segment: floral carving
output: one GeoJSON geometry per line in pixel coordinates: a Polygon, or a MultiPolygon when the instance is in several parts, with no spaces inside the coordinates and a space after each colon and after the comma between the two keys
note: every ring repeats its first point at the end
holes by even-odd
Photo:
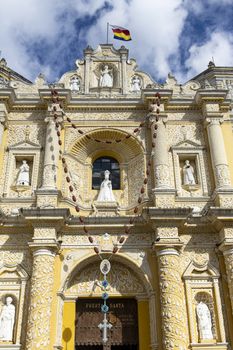
{"type": "Polygon", "coordinates": [[[50,341],[50,329],[51,307],[52,299],[53,295],[54,273],[54,255],[35,255],[33,263],[33,270],[31,282],[31,297],[29,309],[29,314],[27,328],[26,350],[43,349],[48,349],[50,341]]]}
{"type": "Polygon", "coordinates": [[[216,171],[216,175],[217,187],[230,186],[231,186],[230,175],[228,166],[224,164],[220,164],[222,165],[218,165],[215,167],[216,171]]]}
{"type": "Polygon", "coordinates": [[[167,165],[159,165],[155,166],[155,171],[156,187],[170,187],[170,181],[169,166],[167,165]]]}
{"type": "MultiPolygon", "coordinates": [[[[141,282],[135,274],[131,269],[122,264],[116,262],[112,262],[111,272],[108,275],[108,279],[109,283],[108,290],[110,293],[119,294],[136,294],[145,292],[144,287],[141,282]]],[[[85,295],[89,295],[98,294],[102,293],[101,281],[103,277],[99,269],[99,264],[91,264],[84,269],[73,279],[69,282],[67,290],[67,294],[85,295]]]]}
{"type": "Polygon", "coordinates": [[[169,253],[166,255],[161,255],[158,257],[159,261],[160,289],[161,310],[162,318],[163,340],[164,349],[168,350],[179,349],[187,349],[187,337],[185,323],[184,293],[180,273],[180,264],[178,255],[169,255],[169,253]]]}
{"type": "Polygon", "coordinates": [[[225,259],[225,262],[227,274],[228,284],[230,292],[230,296],[232,308],[232,313],[233,311],[233,250],[231,249],[229,253],[229,255],[227,251],[224,255],[225,259]]]}

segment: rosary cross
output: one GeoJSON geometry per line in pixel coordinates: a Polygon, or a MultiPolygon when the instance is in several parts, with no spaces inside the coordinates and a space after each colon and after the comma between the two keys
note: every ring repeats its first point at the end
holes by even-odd
{"type": "Polygon", "coordinates": [[[104,318],[103,322],[98,325],[98,328],[101,330],[103,330],[103,337],[102,339],[104,343],[106,343],[108,339],[107,334],[107,330],[112,328],[112,326],[107,320],[106,313],[104,313],[104,318]]]}

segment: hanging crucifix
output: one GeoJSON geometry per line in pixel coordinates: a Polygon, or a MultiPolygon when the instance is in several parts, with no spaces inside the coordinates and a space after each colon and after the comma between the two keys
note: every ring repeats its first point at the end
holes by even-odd
{"type": "Polygon", "coordinates": [[[103,320],[98,326],[99,328],[102,332],[102,338],[103,344],[106,344],[108,340],[108,329],[109,331],[112,327],[111,323],[108,322],[107,318],[107,314],[109,310],[109,307],[108,307],[106,302],[109,297],[107,292],[106,291],[107,285],[108,287],[107,275],[110,271],[111,267],[109,260],[105,259],[104,258],[101,262],[100,266],[100,270],[104,276],[104,278],[102,282],[102,285],[104,289],[104,291],[102,295],[102,299],[104,300],[104,304],[101,307],[101,311],[104,315],[104,319],[103,320]]]}

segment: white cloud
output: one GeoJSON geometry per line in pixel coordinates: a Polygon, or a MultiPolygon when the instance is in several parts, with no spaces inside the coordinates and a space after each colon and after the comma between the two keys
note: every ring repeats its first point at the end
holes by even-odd
{"type": "Polygon", "coordinates": [[[191,77],[196,75],[202,71],[202,70],[207,69],[208,62],[214,58],[215,66],[232,66],[233,62],[232,63],[233,51],[233,35],[229,33],[223,32],[214,32],[208,41],[201,45],[197,45],[195,44],[190,47],[189,52],[189,57],[186,62],[186,66],[188,69],[188,76],[191,77]]]}
{"type": "Polygon", "coordinates": [[[130,30],[133,38],[132,42],[126,44],[130,49],[131,56],[135,56],[140,66],[147,67],[158,79],[166,77],[170,69],[168,60],[170,56],[178,54],[179,48],[179,37],[181,33],[187,13],[182,6],[182,0],[166,0],[162,2],[151,0],[147,0],[143,5],[141,0],[131,0],[129,4],[122,0],[112,1],[112,5],[114,4],[113,10],[100,18],[95,28],[91,29],[88,36],[89,40],[93,45],[97,44],[97,38],[101,37],[105,39],[105,30],[107,22],[118,25],[124,26],[130,30]]]}
{"type": "MultiPolygon", "coordinates": [[[[63,58],[64,52],[67,56],[77,48],[72,47],[71,43],[76,42],[78,48],[79,44],[75,29],[75,22],[86,16],[93,16],[98,12],[98,17],[92,27],[83,29],[80,36],[95,48],[100,43],[106,42],[106,22],[123,26],[130,29],[133,40],[124,44],[129,48],[131,57],[136,57],[140,69],[146,70],[158,79],[164,79],[174,66],[178,67],[172,72],[185,79],[182,69],[179,65],[180,46],[180,36],[184,27],[185,21],[190,11],[200,11],[201,1],[197,0],[189,8],[190,0],[165,0],[161,1],[149,0],[144,1],[138,0],[40,0],[8,0],[1,3],[0,21],[1,25],[0,38],[0,48],[10,67],[26,77],[33,79],[41,72],[47,73],[49,80],[57,78],[59,66],[64,65],[63,58]],[[42,65],[38,57],[30,48],[36,42],[40,49],[40,43],[46,43],[47,51],[40,54],[47,56],[46,65],[42,65]],[[98,11],[107,3],[109,7],[108,11],[98,11]]],[[[209,42],[201,46],[193,45],[190,49],[190,56],[186,63],[190,75],[204,69],[212,55],[219,64],[226,64],[232,56],[232,39],[227,33],[214,33],[209,42]]],[[[125,42],[114,41],[114,46],[118,47],[125,42]]],[[[233,0],[222,0],[226,5],[233,0]]],[[[206,0],[211,3],[218,0],[206,0]]]]}

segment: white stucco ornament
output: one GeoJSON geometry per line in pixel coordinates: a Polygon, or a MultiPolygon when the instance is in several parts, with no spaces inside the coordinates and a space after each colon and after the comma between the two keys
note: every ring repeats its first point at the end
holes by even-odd
{"type": "Polygon", "coordinates": [[[103,70],[101,72],[100,83],[100,87],[112,87],[113,85],[112,69],[110,69],[109,70],[108,65],[105,65],[103,70]]]}
{"type": "Polygon", "coordinates": [[[197,306],[196,308],[198,324],[199,334],[201,340],[209,339],[213,339],[212,328],[212,324],[211,317],[209,309],[207,305],[201,301],[197,306]]]}
{"type": "Polygon", "coordinates": [[[6,298],[6,303],[3,307],[1,311],[0,318],[0,340],[5,341],[12,341],[13,339],[13,330],[15,319],[15,307],[12,303],[13,300],[10,296],[6,298]]]}
{"type": "Polygon", "coordinates": [[[194,170],[189,161],[190,160],[186,160],[185,163],[185,165],[183,167],[183,179],[184,185],[194,185],[196,184],[194,176],[194,170]]]}
{"type": "Polygon", "coordinates": [[[29,185],[29,169],[30,171],[29,165],[28,165],[26,160],[24,160],[23,159],[22,164],[19,169],[18,177],[17,178],[16,185],[30,186],[29,185]]]}

